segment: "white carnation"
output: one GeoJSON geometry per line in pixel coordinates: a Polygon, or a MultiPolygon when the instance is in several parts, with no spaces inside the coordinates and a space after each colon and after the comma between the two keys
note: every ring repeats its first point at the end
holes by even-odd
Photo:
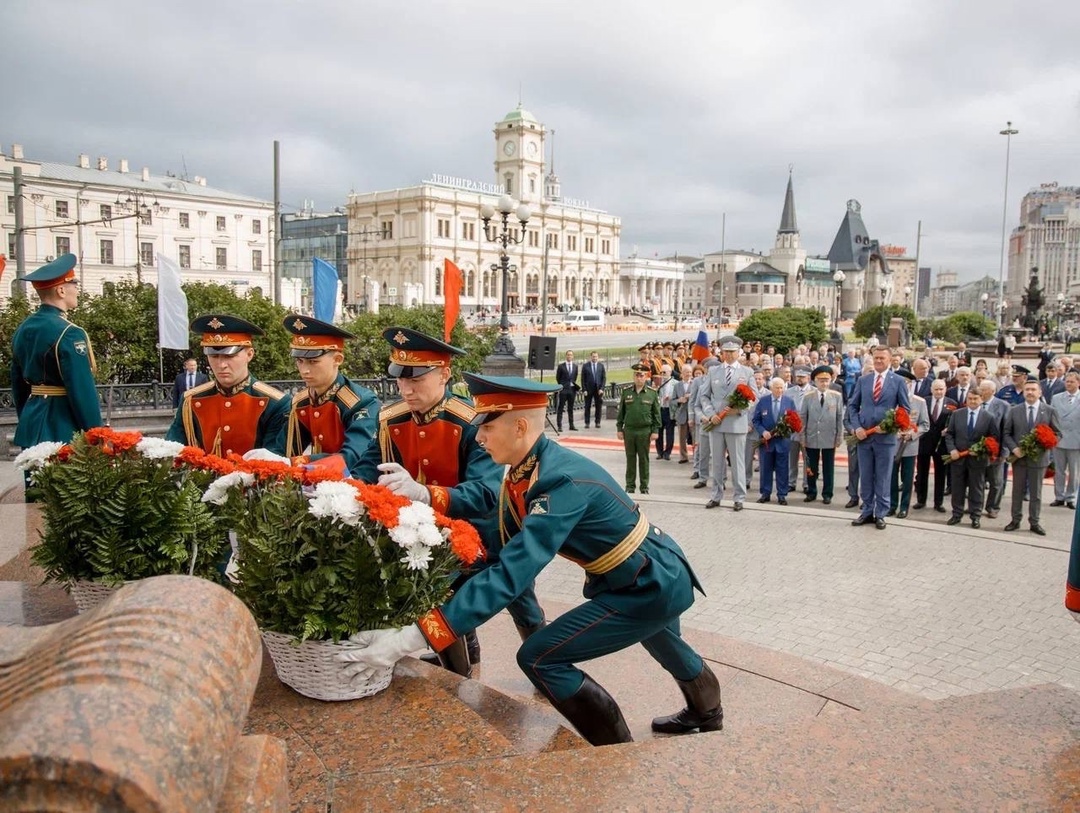
{"type": "Polygon", "coordinates": [[[401,548],[409,550],[417,546],[433,547],[443,544],[445,538],[435,524],[435,515],[433,510],[429,505],[415,502],[398,509],[398,525],[389,531],[391,537],[401,548]]]}
{"type": "Polygon", "coordinates": [[[431,558],[431,549],[424,545],[416,545],[407,549],[405,555],[399,561],[407,565],[408,569],[415,570],[422,570],[426,571],[431,558]]]}
{"type": "Polygon", "coordinates": [[[335,481],[322,481],[316,485],[309,500],[308,513],[320,518],[329,518],[354,527],[359,523],[363,507],[357,499],[357,492],[351,484],[335,481]]]}
{"type": "Polygon", "coordinates": [[[48,461],[64,444],[57,442],[47,442],[39,443],[20,452],[14,461],[15,468],[24,471],[31,471],[43,467],[48,461]]]}
{"type": "Polygon", "coordinates": [[[227,500],[229,491],[238,485],[244,488],[250,487],[254,482],[254,475],[247,472],[232,472],[216,479],[207,489],[202,498],[202,502],[210,503],[216,505],[223,505],[227,500]]]}
{"type": "Polygon", "coordinates": [[[148,438],[144,437],[134,448],[144,456],[149,459],[157,459],[176,458],[184,448],[183,444],[158,438],[148,438]]]}

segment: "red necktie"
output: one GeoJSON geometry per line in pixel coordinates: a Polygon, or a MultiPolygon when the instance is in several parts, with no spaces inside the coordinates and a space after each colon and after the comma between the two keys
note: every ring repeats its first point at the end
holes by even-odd
{"type": "Polygon", "coordinates": [[[880,400],[882,388],[883,375],[878,375],[875,380],[873,391],[873,400],[876,402],[880,400]]]}

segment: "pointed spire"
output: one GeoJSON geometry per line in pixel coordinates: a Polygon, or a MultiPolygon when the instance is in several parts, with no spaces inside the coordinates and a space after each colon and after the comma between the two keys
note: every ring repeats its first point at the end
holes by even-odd
{"type": "Polygon", "coordinates": [[[793,165],[789,165],[789,176],[781,220],[780,226],[778,230],[778,234],[798,234],[799,230],[797,224],[795,210],[792,179],[793,165]]]}

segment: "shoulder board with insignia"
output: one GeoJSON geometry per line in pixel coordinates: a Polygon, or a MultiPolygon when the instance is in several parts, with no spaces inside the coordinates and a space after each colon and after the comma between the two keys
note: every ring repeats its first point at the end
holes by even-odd
{"type": "Polygon", "coordinates": [[[195,395],[203,395],[215,390],[216,390],[216,385],[214,381],[210,381],[195,386],[185,391],[184,396],[186,398],[195,395]]]}
{"type": "Polygon", "coordinates": [[[359,403],[360,399],[357,394],[347,387],[343,386],[336,392],[336,399],[344,405],[347,409],[351,409],[359,403]]]}
{"type": "Polygon", "coordinates": [[[410,410],[407,404],[402,400],[380,410],[379,415],[380,423],[384,423],[392,419],[408,414],[410,410]]]}
{"type": "Polygon", "coordinates": [[[306,406],[310,401],[310,395],[308,390],[304,388],[293,395],[291,404],[294,409],[299,406],[306,406]]]}
{"type": "Polygon", "coordinates": [[[476,414],[475,409],[472,405],[456,398],[448,398],[444,407],[446,411],[468,422],[472,421],[476,414]]]}
{"type": "Polygon", "coordinates": [[[253,391],[261,395],[264,395],[274,400],[279,400],[285,397],[285,393],[270,385],[260,381],[255,381],[252,386],[253,391]]]}

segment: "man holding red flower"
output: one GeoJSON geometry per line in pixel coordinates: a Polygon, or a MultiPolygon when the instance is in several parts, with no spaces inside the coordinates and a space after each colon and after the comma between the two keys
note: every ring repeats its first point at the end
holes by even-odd
{"type": "Polygon", "coordinates": [[[794,400],[785,393],[786,385],[782,378],[776,377],[769,382],[770,396],[758,401],[753,411],[751,421],[761,438],[759,450],[760,464],[760,496],[757,503],[770,503],[775,475],[778,504],[787,506],[787,497],[790,487],[788,472],[788,460],[791,443],[790,436],[802,428],[794,400]]]}
{"type": "Polygon", "coordinates": [[[743,385],[743,391],[753,394],[753,370],[738,363],[743,340],[736,336],[726,336],[720,340],[721,364],[711,368],[698,396],[698,403],[703,416],[701,430],[710,432],[711,457],[710,494],[705,507],[709,509],[719,506],[722,500],[727,463],[730,457],[733,482],[733,510],[742,511],[746,490],[745,449],[749,422],[748,409],[731,407],[731,396],[737,395],[738,386],[743,385]]]}
{"type": "Polygon", "coordinates": [[[1047,534],[1040,524],[1042,482],[1049,462],[1049,450],[1056,446],[1061,434],[1058,416],[1042,399],[1039,378],[1029,375],[1023,386],[1023,403],[1012,406],[1005,418],[1003,445],[1013,464],[1014,475],[1011,508],[1012,518],[1004,531],[1013,531],[1019,529],[1023,516],[1023,501],[1026,493],[1029,501],[1029,525],[1032,532],[1043,537],[1047,534]]]}
{"type": "Polygon", "coordinates": [[[988,454],[976,453],[978,449],[985,449],[990,442],[997,447],[999,430],[997,422],[983,405],[979,390],[968,388],[965,406],[953,412],[944,435],[944,439],[950,461],[952,513],[947,525],[960,524],[964,513],[966,500],[972,528],[979,528],[984,499],[987,466],[990,462],[988,454]]]}
{"type": "Polygon", "coordinates": [[[911,408],[905,381],[890,371],[891,352],[889,348],[878,345],[873,352],[873,373],[862,376],[857,382],[848,404],[848,419],[856,437],[860,476],[860,494],[863,506],[859,517],[851,523],[858,527],[872,520],[879,531],[886,527],[885,518],[889,510],[891,473],[898,442],[895,433],[879,431],[878,427],[892,410],[895,416],[901,407],[906,412],[911,408]]]}

